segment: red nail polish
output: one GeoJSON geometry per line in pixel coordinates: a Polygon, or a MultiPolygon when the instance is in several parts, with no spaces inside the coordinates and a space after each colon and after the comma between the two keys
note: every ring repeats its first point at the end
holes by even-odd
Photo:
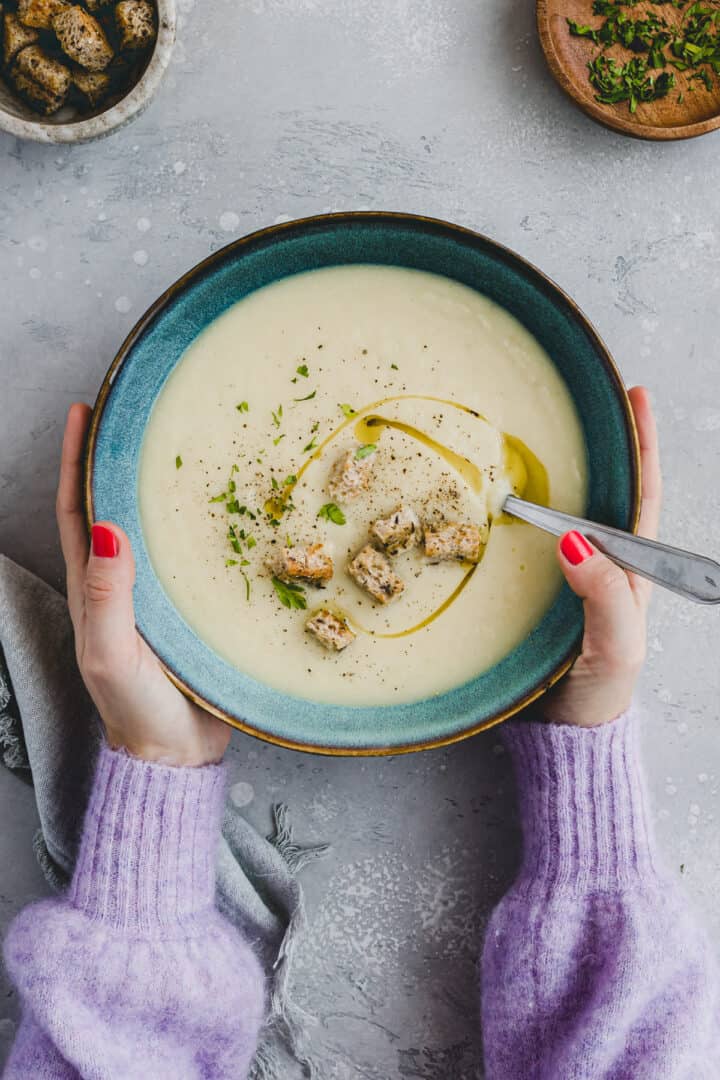
{"type": "Polygon", "coordinates": [[[561,540],[560,546],[563,556],[573,565],[578,565],[593,555],[593,550],[585,538],[578,531],[570,531],[563,536],[561,540]]]}
{"type": "Polygon", "coordinates": [[[116,557],[119,551],[119,547],[117,539],[114,533],[104,525],[94,524],[91,531],[93,556],[108,558],[116,557]]]}

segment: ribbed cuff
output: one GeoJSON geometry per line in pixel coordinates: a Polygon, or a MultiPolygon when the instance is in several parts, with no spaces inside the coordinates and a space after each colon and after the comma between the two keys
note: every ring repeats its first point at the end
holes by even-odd
{"type": "Polygon", "coordinates": [[[225,788],[225,772],[221,766],[187,768],[162,766],[134,759],[123,752],[103,747],[100,753],[73,879],[67,896],[71,904],[91,917],[121,929],[150,934],[185,922],[214,903],[216,853],[225,788]]]}
{"type": "Polygon", "coordinates": [[[592,729],[545,723],[516,721],[505,725],[504,738],[513,758],[520,798],[524,843],[522,870],[516,888],[546,894],[562,889],[575,892],[614,891],[657,879],[657,868],[637,744],[637,722],[631,710],[611,723],[592,729]]]}

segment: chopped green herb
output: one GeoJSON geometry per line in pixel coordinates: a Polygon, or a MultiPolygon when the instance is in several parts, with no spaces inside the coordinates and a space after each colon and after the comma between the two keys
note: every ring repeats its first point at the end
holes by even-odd
{"type": "Polygon", "coordinates": [[[245,582],[246,592],[246,602],[249,602],[250,598],[251,590],[250,581],[245,571],[241,569],[240,572],[245,582]]]}
{"type": "Polygon", "coordinates": [[[317,448],[317,443],[314,437],[303,449],[302,453],[307,453],[317,448]]]}
{"type": "Polygon", "coordinates": [[[330,502],[323,505],[317,513],[317,518],[323,518],[338,525],[343,525],[347,522],[343,512],[334,502],[330,502]]]}
{"type": "Polygon", "coordinates": [[[304,397],[294,399],[295,402],[298,403],[314,399],[318,390],[314,390],[313,392],[304,397]]]}
{"type": "Polygon", "coordinates": [[[284,582],[276,576],[273,576],[272,583],[280,602],[287,608],[304,610],[307,606],[307,602],[304,588],[296,583],[288,583],[284,582]]]}
{"type": "Polygon", "coordinates": [[[394,370],[399,370],[398,365],[394,363],[391,363],[390,367],[394,370]]]}
{"type": "Polygon", "coordinates": [[[285,433],[281,434],[273,440],[273,445],[277,446],[281,440],[285,438],[286,437],[285,433]]]}
{"type": "Polygon", "coordinates": [[[232,494],[236,492],[236,483],[234,480],[230,479],[228,485],[228,492],[232,494]]]}
{"type": "Polygon", "coordinates": [[[224,502],[227,498],[229,492],[224,492],[209,499],[209,502],[212,503],[224,502]]]}
{"type": "Polygon", "coordinates": [[[350,417],[356,415],[356,410],[348,404],[342,403],[338,406],[346,417],[350,417]]]}
{"type": "Polygon", "coordinates": [[[247,413],[249,410],[249,405],[247,401],[243,401],[236,405],[237,410],[242,413],[247,413]]]}
{"type": "Polygon", "coordinates": [[[283,414],[283,409],[281,404],[276,411],[271,412],[272,418],[273,423],[275,427],[280,428],[283,414]]]}
{"type": "Polygon", "coordinates": [[[180,469],[182,467],[183,463],[182,457],[178,454],[175,459],[175,463],[176,469],[180,469]]]}
{"type": "Polygon", "coordinates": [[[231,468],[231,476],[236,473],[240,471],[238,466],[237,464],[233,464],[231,468]]]}
{"type": "Polygon", "coordinates": [[[297,374],[302,377],[307,378],[309,377],[309,370],[306,364],[301,364],[303,365],[298,366],[296,370],[297,374]]]}
{"type": "Polygon", "coordinates": [[[225,564],[226,567],[230,567],[238,565],[238,561],[233,559],[226,559],[225,564]]]}
{"type": "Polygon", "coordinates": [[[294,474],[289,474],[285,479],[283,483],[284,487],[295,485],[297,482],[297,476],[294,474]]]}
{"type": "Polygon", "coordinates": [[[274,476],[271,478],[271,482],[273,490],[279,490],[279,485],[277,480],[274,476]]]}
{"type": "Polygon", "coordinates": [[[235,514],[243,514],[246,508],[240,506],[237,498],[230,500],[226,503],[226,509],[228,513],[235,514]]]}
{"type": "Polygon", "coordinates": [[[247,536],[246,545],[249,550],[256,546],[256,539],[251,535],[247,536]]]}
{"type": "Polygon", "coordinates": [[[374,444],[367,444],[358,448],[355,454],[355,458],[361,460],[371,455],[377,450],[377,446],[374,444]]]}

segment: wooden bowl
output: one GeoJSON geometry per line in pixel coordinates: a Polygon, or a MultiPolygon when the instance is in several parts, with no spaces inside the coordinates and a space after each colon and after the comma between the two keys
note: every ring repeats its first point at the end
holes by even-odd
{"type": "MultiPolygon", "coordinates": [[[[713,74],[713,89],[709,92],[699,80],[690,81],[693,71],[679,72],[669,68],[675,76],[675,86],[667,96],[656,101],[639,104],[634,115],[630,112],[628,102],[605,104],[598,102],[588,76],[588,62],[598,54],[598,47],[587,38],[570,35],[567,19],[599,27],[604,17],[593,15],[593,0],[537,0],[536,10],[539,35],[545,55],[553,75],[562,88],[585,113],[598,122],[620,133],[647,140],[672,140],[689,138],[704,134],[720,127],[720,80],[713,74]]],[[[668,4],[661,9],[653,7],[669,24],[681,22],[684,12],[668,4]]],[[[607,54],[625,62],[635,54],[621,46],[613,45],[607,54]]],[[[636,18],[644,14],[644,4],[633,9],[636,18]]]]}

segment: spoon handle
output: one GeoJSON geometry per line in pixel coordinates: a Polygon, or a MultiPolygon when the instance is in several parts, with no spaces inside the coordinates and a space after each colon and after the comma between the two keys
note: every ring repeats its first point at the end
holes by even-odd
{"type": "Polygon", "coordinates": [[[706,557],[538,505],[511,495],[506,498],[503,509],[508,513],[555,535],[561,535],[570,530],[578,530],[597,548],[619,565],[693,601],[704,604],[720,603],[720,563],[706,557]]]}

